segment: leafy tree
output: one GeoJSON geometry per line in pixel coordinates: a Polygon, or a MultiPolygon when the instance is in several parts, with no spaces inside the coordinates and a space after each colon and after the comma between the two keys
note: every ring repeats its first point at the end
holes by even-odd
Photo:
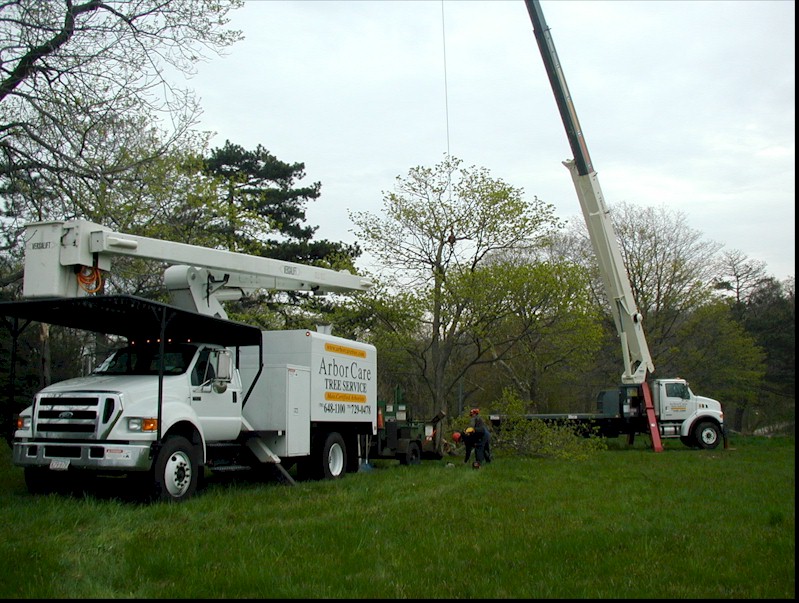
{"type": "Polygon", "coordinates": [[[613,208],[613,220],[624,261],[639,310],[643,314],[645,327],[656,369],[672,362],[672,351],[680,346],[678,327],[691,315],[692,311],[703,306],[711,296],[709,283],[713,282],[715,264],[713,260],[721,245],[703,240],[700,232],[690,228],[684,214],[660,208],[637,208],[631,204],[621,203],[613,208]]]}
{"type": "Polygon", "coordinates": [[[678,375],[687,379],[695,390],[717,399],[722,403],[726,419],[731,420],[731,428],[741,431],[744,412],[758,407],[761,402],[762,379],[765,373],[765,353],[739,323],[735,321],[730,306],[722,301],[714,301],[693,312],[681,327],[685,331],[680,338],[684,343],[674,354],[680,357],[679,369],[676,365],[665,367],[669,375],[678,375]]]}
{"type": "Polygon", "coordinates": [[[4,219],[0,225],[5,240],[0,249],[10,257],[3,257],[4,281],[13,282],[21,275],[17,267],[23,223],[40,220],[82,218],[111,224],[119,212],[107,190],[120,182],[129,185],[137,179],[139,169],[174,148],[194,148],[196,135],[192,130],[200,111],[192,93],[171,83],[164,73],[192,73],[195,64],[240,39],[240,32],[226,29],[228,12],[242,5],[241,0],[87,0],[83,2],[21,0],[0,5],[0,41],[4,50],[0,57],[0,195],[4,219]]]}
{"type": "Polygon", "coordinates": [[[413,410],[416,416],[433,416],[441,409],[430,401],[428,386],[419,377],[420,372],[417,365],[418,350],[427,338],[423,332],[427,301],[419,291],[412,289],[395,290],[390,284],[378,277],[372,277],[374,284],[368,291],[352,297],[345,302],[337,305],[329,316],[335,334],[371,343],[377,347],[379,358],[377,366],[378,398],[390,400],[395,387],[400,387],[408,399],[414,400],[413,410]]]}
{"type": "Polygon", "coordinates": [[[530,412],[553,412],[558,409],[575,411],[576,401],[583,400],[592,405],[594,393],[584,378],[594,361],[602,336],[598,309],[586,292],[587,275],[583,269],[569,263],[537,262],[528,260],[520,263],[505,262],[491,265],[497,275],[498,299],[505,298],[509,311],[506,316],[496,313],[496,303],[477,293],[470,294],[473,306],[490,308],[498,319],[481,332],[473,332],[477,341],[475,348],[482,346],[490,349],[491,366],[478,372],[472,367],[469,377],[479,391],[479,405],[488,405],[509,381],[526,402],[530,412]]]}
{"type": "Polygon", "coordinates": [[[783,283],[765,274],[765,263],[749,259],[738,250],[723,253],[716,287],[728,293],[733,316],[764,351],[766,357],[764,379],[760,385],[755,399],[748,404],[737,404],[732,419],[733,429],[740,431],[760,423],[767,428],[794,429],[795,389],[795,309],[794,282],[792,278],[783,283]]]}
{"type": "MultiPolygon", "coordinates": [[[[322,240],[311,240],[319,227],[307,225],[305,209],[308,202],[318,201],[321,194],[321,182],[299,187],[298,182],[306,176],[304,163],[288,163],[281,161],[259,144],[255,150],[247,150],[227,140],[222,148],[213,149],[203,162],[203,175],[213,183],[217,200],[206,219],[207,233],[227,249],[253,255],[355,272],[354,262],[361,253],[359,246],[322,240]]],[[[334,304],[331,299],[303,293],[264,291],[231,306],[230,315],[267,328],[306,328],[325,320],[324,316],[332,311],[334,304]]]]}
{"type": "Polygon", "coordinates": [[[767,278],[765,262],[748,259],[740,250],[730,250],[722,252],[718,265],[715,289],[728,292],[736,304],[736,312],[740,314],[742,307],[754,291],[759,288],[762,282],[767,278]]]}
{"type": "Polygon", "coordinates": [[[794,278],[781,283],[771,277],[760,281],[758,288],[752,291],[745,306],[742,324],[765,352],[767,357],[764,382],[758,394],[758,412],[761,423],[769,427],[782,426],[782,430],[795,430],[795,291],[794,278]]]}
{"type": "MultiPolygon", "coordinates": [[[[713,285],[717,280],[717,254],[720,244],[703,240],[700,232],[689,227],[685,214],[661,208],[640,208],[628,203],[619,203],[609,207],[611,217],[632,291],[640,313],[644,316],[643,324],[656,372],[663,375],[671,368],[681,368],[679,353],[691,333],[681,327],[696,310],[715,298],[713,285]]],[[[609,304],[588,239],[587,230],[583,221],[574,221],[564,240],[556,241],[556,250],[567,250],[568,257],[588,268],[593,276],[591,291],[604,308],[609,304]]],[[[607,349],[604,357],[612,359],[620,358],[618,349],[607,349]]],[[[608,341],[615,338],[615,328],[607,312],[606,328],[614,335],[608,341]]],[[[617,348],[618,343],[614,340],[613,347],[617,348]]]]}
{"type": "Polygon", "coordinates": [[[4,50],[0,58],[0,184],[4,193],[16,201],[6,211],[25,220],[84,216],[79,207],[63,207],[61,192],[67,180],[74,180],[98,187],[127,177],[130,170],[183,141],[198,117],[198,106],[191,92],[175,86],[165,78],[166,67],[190,74],[197,62],[240,39],[240,32],[225,29],[228,11],[242,5],[241,0],[87,0],[83,2],[22,0],[0,5],[0,41],[4,50]],[[168,128],[158,125],[161,118],[168,120],[168,128]]]}
{"type": "Polygon", "coordinates": [[[783,284],[772,278],[762,280],[759,287],[751,293],[747,301],[747,310],[744,324],[749,332],[757,339],[759,345],[770,352],[768,377],[771,382],[778,385],[787,392],[794,392],[793,386],[795,380],[795,290],[792,279],[783,284]]]}
{"type": "Polygon", "coordinates": [[[489,268],[488,259],[502,251],[540,245],[558,225],[553,207],[538,200],[525,201],[523,191],[490,176],[487,170],[474,167],[464,168],[458,158],[448,157],[433,168],[417,167],[411,169],[406,178],[397,177],[395,191],[384,193],[382,216],[365,212],[351,212],[350,216],[364,245],[384,271],[384,278],[391,281],[396,298],[413,310],[415,321],[410,332],[391,328],[405,346],[426,385],[434,408],[445,408],[466,367],[474,363],[487,361],[490,348],[485,337],[510,311],[508,287],[503,283],[508,274],[489,268]]]}

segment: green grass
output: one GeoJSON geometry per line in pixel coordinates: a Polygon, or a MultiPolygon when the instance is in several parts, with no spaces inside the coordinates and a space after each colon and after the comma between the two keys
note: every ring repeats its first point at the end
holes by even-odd
{"type": "Polygon", "coordinates": [[[25,489],[21,469],[11,466],[8,448],[0,443],[0,503],[4,515],[0,543],[0,596],[4,598],[722,598],[795,598],[795,446],[794,439],[733,439],[728,450],[698,451],[667,441],[663,453],[652,453],[642,441],[630,449],[618,444],[583,461],[497,457],[495,462],[476,472],[455,457],[411,467],[378,460],[373,468],[334,482],[305,482],[292,487],[273,483],[212,480],[198,496],[185,503],[144,505],[104,495],[31,497],[25,489]]]}

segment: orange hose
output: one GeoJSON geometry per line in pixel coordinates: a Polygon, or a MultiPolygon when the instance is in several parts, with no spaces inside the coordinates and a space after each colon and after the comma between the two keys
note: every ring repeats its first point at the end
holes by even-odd
{"type": "Polygon", "coordinates": [[[95,293],[101,289],[103,285],[103,281],[102,274],[99,268],[93,267],[83,266],[77,275],[77,279],[80,287],[88,293],[95,293]]]}

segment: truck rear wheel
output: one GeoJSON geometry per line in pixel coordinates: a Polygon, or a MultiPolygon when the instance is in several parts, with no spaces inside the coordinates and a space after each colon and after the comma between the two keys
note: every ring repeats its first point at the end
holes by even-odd
{"type": "Polygon", "coordinates": [[[321,450],[321,467],[323,479],[336,479],[344,476],[347,460],[347,456],[345,443],[343,438],[338,432],[331,432],[326,438],[321,450]]]}
{"type": "Polygon", "coordinates": [[[700,448],[707,449],[713,449],[717,447],[721,438],[721,432],[718,425],[709,421],[699,422],[694,431],[694,438],[700,448]]]}
{"type": "Polygon", "coordinates": [[[178,502],[188,499],[194,494],[198,485],[200,468],[198,448],[181,436],[170,436],[165,439],[154,466],[153,471],[154,499],[163,501],[178,502]]]}
{"type": "Polygon", "coordinates": [[[402,465],[417,465],[421,463],[421,448],[417,442],[410,442],[405,454],[400,456],[399,460],[402,465]]]}

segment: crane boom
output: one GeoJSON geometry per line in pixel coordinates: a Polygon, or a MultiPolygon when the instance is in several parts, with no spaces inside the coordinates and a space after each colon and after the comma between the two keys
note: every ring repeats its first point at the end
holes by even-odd
{"type": "Polygon", "coordinates": [[[655,371],[642,325],[642,317],[637,307],[612,223],[587,146],[554,44],[538,0],[525,0],[533,25],[535,35],[555,97],[573,154],[573,160],[563,162],[571,174],[601,274],[622,348],[624,367],[621,381],[627,384],[645,384],[647,374],[655,371]]]}
{"type": "Polygon", "coordinates": [[[646,374],[655,371],[642,326],[642,317],[637,307],[612,224],[587,147],[555,47],[538,0],[525,0],[536,38],[574,156],[574,160],[562,162],[570,171],[599,266],[614,321],[621,343],[624,368],[621,379],[623,384],[630,386],[624,395],[630,395],[630,390],[640,390],[643,400],[653,448],[657,452],[663,451],[658,423],[646,374]]]}

